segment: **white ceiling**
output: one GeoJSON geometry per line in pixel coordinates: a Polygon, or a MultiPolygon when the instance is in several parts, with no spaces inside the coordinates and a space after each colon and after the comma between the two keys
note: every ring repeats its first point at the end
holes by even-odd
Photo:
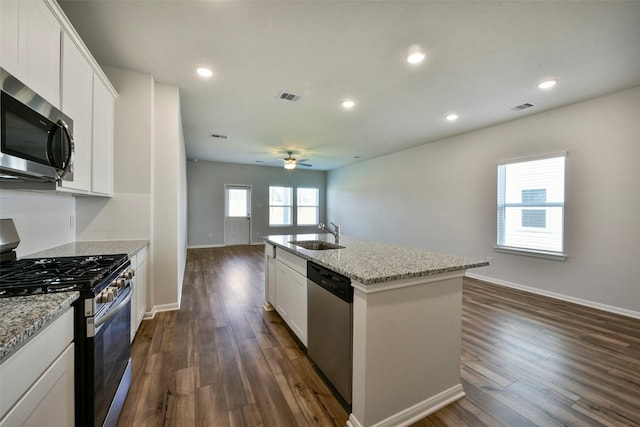
{"type": "Polygon", "coordinates": [[[600,95],[640,85],[640,1],[254,1],[147,1],[88,0],[59,3],[100,64],[153,74],[156,81],[180,87],[187,158],[192,159],[280,166],[288,148],[313,165],[313,169],[327,170],[366,159],[588,99],[600,95]],[[408,50],[416,44],[427,51],[427,61],[414,67],[405,61],[408,50]],[[558,79],[557,87],[543,92],[536,84],[548,78],[558,79]],[[198,66],[210,67],[215,75],[206,81],[194,72],[198,66]],[[302,96],[296,103],[278,99],[282,90],[302,96]],[[339,103],[348,97],[356,100],[356,107],[346,112],[339,103]],[[536,106],[516,113],[510,108],[528,102],[536,106]],[[451,111],[460,117],[455,123],[444,120],[451,111]],[[229,140],[212,139],[210,133],[229,135],[229,140]]]}

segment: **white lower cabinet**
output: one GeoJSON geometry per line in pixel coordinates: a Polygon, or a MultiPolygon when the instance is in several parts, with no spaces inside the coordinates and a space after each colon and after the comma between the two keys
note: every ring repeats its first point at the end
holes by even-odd
{"type": "MultiPolygon", "coordinates": [[[[276,298],[275,308],[287,324],[305,346],[307,346],[307,280],[305,276],[300,273],[300,269],[295,269],[286,263],[276,258],[275,278],[276,284],[275,294],[276,298]]],[[[300,260],[306,265],[306,261],[300,260]]]]}
{"type": "Polygon", "coordinates": [[[0,427],[32,426],[65,427],[74,425],[74,358],[73,331],[73,309],[69,310],[42,331],[0,365],[0,423],[0,427]]]}

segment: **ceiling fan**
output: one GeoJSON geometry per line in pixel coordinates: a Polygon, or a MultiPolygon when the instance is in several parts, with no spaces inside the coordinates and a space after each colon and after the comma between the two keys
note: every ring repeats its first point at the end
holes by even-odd
{"type": "Polygon", "coordinates": [[[284,163],[284,168],[290,170],[295,169],[297,165],[307,167],[312,167],[312,165],[307,163],[301,163],[306,161],[309,159],[302,159],[299,161],[291,155],[294,153],[291,151],[287,151],[288,156],[283,159],[284,163]]]}

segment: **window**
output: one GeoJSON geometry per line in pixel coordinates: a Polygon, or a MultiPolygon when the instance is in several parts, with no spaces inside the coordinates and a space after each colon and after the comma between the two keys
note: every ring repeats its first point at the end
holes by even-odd
{"type": "Polygon", "coordinates": [[[319,223],[319,190],[316,188],[297,188],[297,225],[314,225],[319,223]]]}
{"type": "Polygon", "coordinates": [[[279,187],[269,186],[269,225],[272,226],[293,225],[292,219],[293,213],[293,195],[292,188],[288,187],[279,187]]]}
{"type": "Polygon", "coordinates": [[[529,252],[533,254],[563,259],[564,223],[564,177],[566,152],[539,158],[500,163],[498,166],[497,223],[497,249],[529,252]]]}

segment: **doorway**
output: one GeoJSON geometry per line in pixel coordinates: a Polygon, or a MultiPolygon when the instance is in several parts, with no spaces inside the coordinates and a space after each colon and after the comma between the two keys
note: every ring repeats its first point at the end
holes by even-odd
{"type": "Polygon", "coordinates": [[[251,230],[251,186],[233,185],[225,185],[225,215],[224,238],[225,245],[241,245],[250,244],[251,230]]]}

